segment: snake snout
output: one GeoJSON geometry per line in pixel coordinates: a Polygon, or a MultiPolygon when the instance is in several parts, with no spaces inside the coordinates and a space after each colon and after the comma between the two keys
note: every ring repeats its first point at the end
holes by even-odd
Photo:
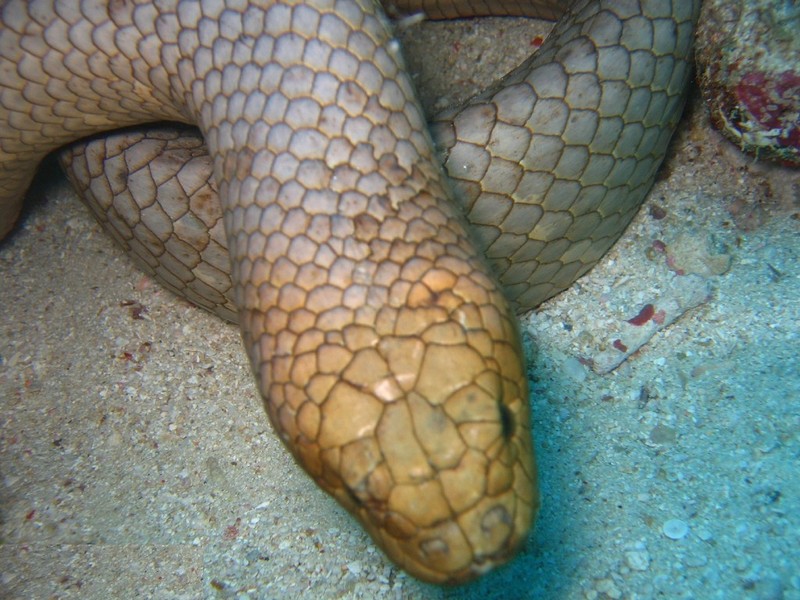
{"type": "MultiPolygon", "coordinates": [[[[510,559],[526,538],[539,504],[529,422],[527,386],[519,358],[516,331],[509,318],[487,304],[484,310],[464,308],[452,319],[425,319],[421,331],[404,330],[402,335],[382,335],[377,346],[366,350],[372,359],[355,360],[343,370],[342,378],[360,385],[359,392],[386,400],[368,428],[351,432],[355,435],[338,449],[322,450],[324,467],[315,476],[360,522],[393,561],[418,578],[437,583],[463,583],[510,559]],[[357,365],[371,365],[370,371],[357,373],[357,365]],[[394,389],[395,395],[380,392],[394,389]]],[[[442,289],[437,307],[453,294],[442,289]]],[[[416,310],[434,310],[428,304],[416,310]]]]}

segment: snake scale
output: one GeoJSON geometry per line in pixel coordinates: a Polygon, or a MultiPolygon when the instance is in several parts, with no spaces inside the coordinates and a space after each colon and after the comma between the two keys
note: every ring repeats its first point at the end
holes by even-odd
{"type": "MultiPolygon", "coordinates": [[[[524,366],[513,310],[523,310],[562,290],[594,264],[625,228],[651,184],[682,108],[699,0],[578,0],[567,10],[540,51],[495,86],[436,119],[431,128],[438,145],[438,158],[384,13],[371,0],[184,0],[33,1],[8,0],[0,5],[0,237],[11,230],[38,162],[48,153],[80,138],[141,123],[167,121],[198,125],[202,141],[172,129],[97,140],[65,151],[62,158],[83,194],[95,198],[115,236],[168,285],[227,318],[237,320],[269,417],[281,438],[305,470],[356,517],[389,557],[412,575],[435,583],[465,582],[508,560],[526,539],[539,505],[524,366]]],[[[559,9],[560,2],[519,3],[522,12],[559,9]]],[[[434,16],[450,16],[457,4],[444,2],[427,9],[434,16]]]]}

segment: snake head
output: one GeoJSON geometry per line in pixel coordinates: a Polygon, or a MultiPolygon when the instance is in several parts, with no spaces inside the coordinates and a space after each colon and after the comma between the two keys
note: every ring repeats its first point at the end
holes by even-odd
{"type": "MultiPolygon", "coordinates": [[[[495,283],[476,258],[444,256],[429,260],[416,255],[392,271],[392,282],[375,302],[348,312],[337,306],[327,318],[317,316],[315,323],[333,322],[333,314],[347,317],[325,332],[312,328],[298,335],[276,332],[275,339],[292,340],[290,353],[272,347],[259,379],[272,383],[265,393],[267,411],[287,446],[315,481],[353,514],[392,561],[414,576],[435,583],[464,583],[512,557],[526,538],[539,505],[530,426],[527,385],[515,321],[495,283]]],[[[367,279],[373,283],[383,279],[380,264],[367,279]]],[[[291,322],[272,314],[271,323],[291,322]]],[[[319,310],[305,302],[303,312],[319,310]]]]}
{"type": "Polygon", "coordinates": [[[498,308],[503,302],[463,305],[463,287],[472,283],[443,269],[432,268],[410,287],[409,304],[400,311],[394,335],[385,336],[360,359],[371,363],[363,372],[367,379],[353,383],[370,391],[382,401],[369,435],[352,441],[325,456],[340,487],[332,486],[334,495],[358,518],[391,559],[418,578],[439,583],[463,583],[510,559],[527,536],[538,504],[528,410],[527,384],[520,362],[520,352],[514,323],[498,308]]]}

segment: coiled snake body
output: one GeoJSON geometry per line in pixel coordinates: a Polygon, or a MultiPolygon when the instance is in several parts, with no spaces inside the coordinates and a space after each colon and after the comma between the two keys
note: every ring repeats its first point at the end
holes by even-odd
{"type": "MultiPolygon", "coordinates": [[[[436,582],[464,582],[507,560],[525,539],[539,506],[525,376],[513,313],[491,271],[501,276],[513,307],[522,310],[561,290],[591,266],[617,238],[649,188],[680,112],[698,1],[580,0],[568,11],[538,55],[465,106],[442,115],[433,126],[448,173],[474,231],[470,233],[434,155],[426,125],[380,9],[367,0],[193,1],[28,2],[12,0],[0,5],[0,237],[9,231],[40,158],[62,145],[108,129],[162,120],[197,124],[207,144],[222,210],[233,285],[232,304],[226,298],[224,263],[204,232],[196,245],[179,236],[195,225],[189,192],[207,191],[192,174],[196,152],[184,148],[169,175],[151,162],[152,197],[179,182],[181,203],[138,206],[127,184],[147,161],[101,140],[102,159],[91,161],[95,146],[65,155],[84,191],[108,204],[123,238],[144,261],[154,260],[168,283],[231,318],[233,305],[271,422],[304,469],[358,519],[392,560],[417,577],[436,582]]],[[[144,145],[161,150],[164,134],[144,145]]]]}

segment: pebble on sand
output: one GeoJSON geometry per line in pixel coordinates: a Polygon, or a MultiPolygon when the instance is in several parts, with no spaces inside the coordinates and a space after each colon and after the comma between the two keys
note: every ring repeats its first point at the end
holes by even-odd
{"type": "Polygon", "coordinates": [[[679,519],[670,519],[663,523],[662,530],[663,534],[670,539],[677,540],[684,538],[689,533],[689,526],[683,521],[679,519]]]}

